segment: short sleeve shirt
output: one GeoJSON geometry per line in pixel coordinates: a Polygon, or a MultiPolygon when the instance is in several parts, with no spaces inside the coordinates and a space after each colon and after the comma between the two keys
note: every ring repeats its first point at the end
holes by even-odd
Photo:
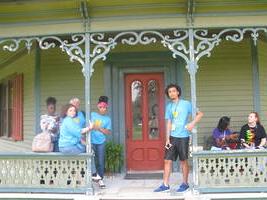
{"type": "Polygon", "coordinates": [[[213,136],[213,146],[220,147],[218,146],[217,146],[216,139],[222,139],[226,136],[228,136],[232,134],[232,131],[229,129],[227,129],[223,131],[221,131],[217,128],[216,127],[213,131],[212,138],[213,136]]]}
{"type": "Polygon", "coordinates": [[[189,137],[189,132],[185,127],[188,122],[188,119],[189,117],[192,113],[192,107],[190,102],[182,99],[178,99],[180,100],[177,102],[169,102],[166,107],[165,118],[166,120],[170,120],[172,125],[171,131],[170,134],[173,137],[182,138],[189,137]]]}
{"type": "Polygon", "coordinates": [[[259,124],[257,124],[257,126],[252,128],[248,126],[248,123],[241,128],[240,135],[240,139],[246,140],[245,141],[248,145],[255,144],[255,146],[257,146],[261,143],[261,139],[264,138],[266,138],[266,133],[264,127],[259,124]]]}
{"type": "MultiPolygon", "coordinates": [[[[98,113],[94,112],[92,112],[91,115],[91,123],[92,123],[97,126],[101,128],[107,129],[110,130],[112,129],[111,124],[111,120],[109,116],[107,115],[102,115],[98,113]]],[[[96,130],[92,130],[91,133],[91,143],[94,144],[103,144],[105,142],[106,138],[105,134],[104,134],[101,132],[96,130]]]]}

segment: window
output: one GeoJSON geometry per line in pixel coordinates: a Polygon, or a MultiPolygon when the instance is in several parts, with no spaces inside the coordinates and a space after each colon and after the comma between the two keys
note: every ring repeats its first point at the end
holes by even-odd
{"type": "Polygon", "coordinates": [[[4,80],[0,81],[0,137],[12,138],[13,140],[18,141],[23,139],[23,129],[22,125],[23,119],[23,74],[17,74],[19,75],[14,75],[4,80]]]}

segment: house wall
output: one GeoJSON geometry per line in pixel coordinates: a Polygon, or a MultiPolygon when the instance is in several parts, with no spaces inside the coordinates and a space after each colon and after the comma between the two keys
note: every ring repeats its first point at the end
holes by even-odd
{"type": "Polygon", "coordinates": [[[31,149],[31,144],[34,133],[34,128],[35,110],[33,105],[35,104],[34,87],[34,82],[35,60],[35,51],[34,49],[28,54],[26,53],[19,57],[11,63],[5,66],[0,69],[0,80],[6,77],[15,73],[23,73],[24,77],[23,100],[24,100],[23,109],[23,132],[24,140],[15,142],[8,139],[0,139],[0,152],[22,151],[26,150],[27,151],[31,149]]]}
{"type": "MultiPolygon", "coordinates": [[[[84,77],[82,73],[82,68],[79,62],[69,62],[69,56],[64,53],[58,49],[52,49],[50,50],[45,50],[41,52],[40,82],[41,92],[41,113],[46,113],[46,104],[45,102],[47,97],[52,96],[57,99],[57,112],[60,114],[61,109],[63,105],[67,104],[72,97],[78,97],[81,102],[81,110],[85,110],[84,105],[84,77]]],[[[91,100],[92,104],[91,107],[94,111],[99,96],[104,94],[103,63],[99,62],[94,67],[95,70],[91,78],[91,100]]]]}
{"type": "Polygon", "coordinates": [[[252,66],[250,44],[250,40],[245,40],[239,43],[224,41],[212,51],[210,58],[203,58],[199,64],[199,69],[196,76],[197,80],[197,106],[204,112],[204,116],[199,125],[198,132],[199,144],[203,144],[204,137],[210,136],[213,130],[217,125],[219,118],[223,116],[227,116],[231,117],[231,129],[235,131],[240,131],[241,126],[247,122],[247,114],[253,110],[253,93],[252,66]]]}
{"type": "Polygon", "coordinates": [[[258,51],[259,69],[259,73],[260,91],[260,99],[261,111],[260,115],[261,119],[261,122],[264,126],[266,130],[267,128],[267,77],[266,79],[267,75],[267,42],[265,41],[260,40],[258,43],[258,51]]]}

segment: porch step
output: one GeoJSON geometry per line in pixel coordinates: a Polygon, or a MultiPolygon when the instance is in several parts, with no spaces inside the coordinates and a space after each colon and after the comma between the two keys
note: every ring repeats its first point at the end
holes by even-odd
{"type": "Polygon", "coordinates": [[[0,193],[0,200],[267,200],[267,193],[228,193],[206,194],[194,194],[190,191],[183,194],[178,195],[173,193],[151,193],[150,195],[142,193],[137,193],[135,194],[129,193],[127,197],[125,194],[112,195],[104,194],[100,195],[98,194],[94,195],[76,194],[58,194],[48,193],[50,194],[38,193],[33,194],[31,193],[0,193]]]}
{"type": "Polygon", "coordinates": [[[142,179],[140,180],[149,179],[161,179],[162,181],[163,177],[163,173],[128,173],[125,175],[125,179],[142,179]]]}

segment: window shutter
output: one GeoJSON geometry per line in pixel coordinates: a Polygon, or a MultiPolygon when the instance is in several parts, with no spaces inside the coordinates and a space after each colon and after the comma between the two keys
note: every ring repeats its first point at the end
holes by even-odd
{"type": "Polygon", "coordinates": [[[11,136],[15,141],[19,141],[23,140],[23,74],[19,74],[13,79],[12,80],[13,91],[12,98],[12,127],[11,136]]]}

